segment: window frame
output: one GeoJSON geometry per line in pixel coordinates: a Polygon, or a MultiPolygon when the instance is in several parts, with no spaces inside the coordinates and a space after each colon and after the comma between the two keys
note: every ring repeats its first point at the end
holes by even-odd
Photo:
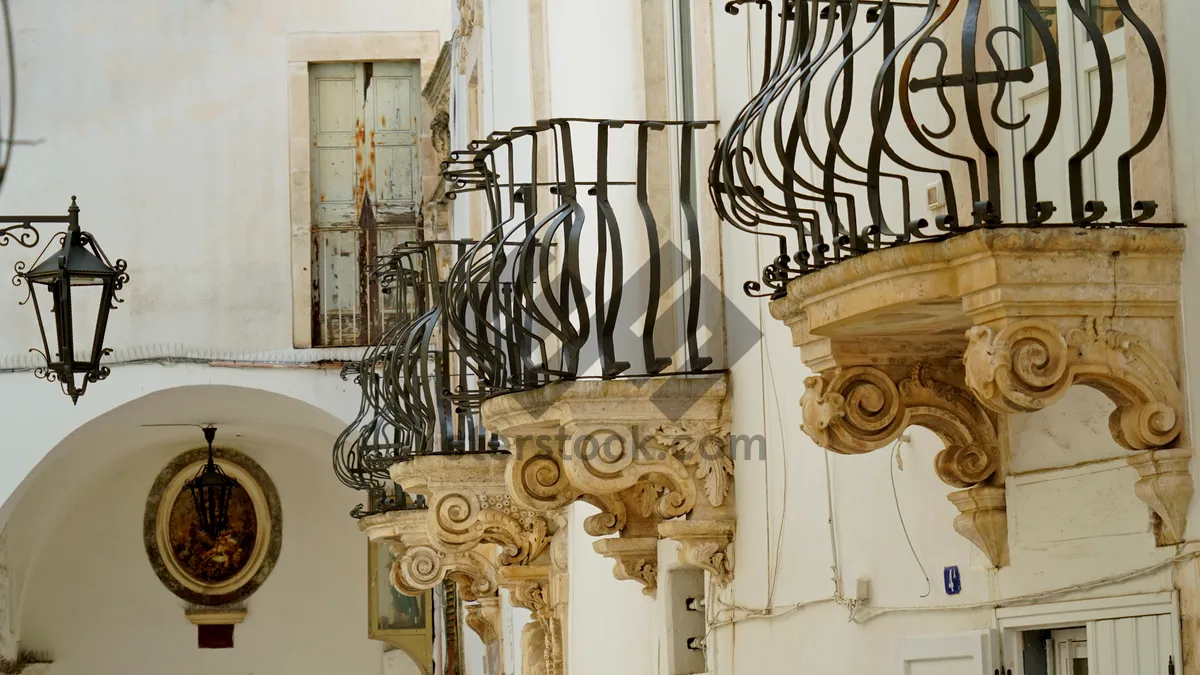
{"type": "MultiPolygon", "coordinates": [[[[311,63],[418,61],[422,88],[428,83],[443,45],[441,33],[437,30],[347,33],[294,33],[287,36],[287,68],[288,90],[290,233],[292,292],[292,344],[297,349],[308,349],[317,344],[313,319],[313,215],[311,205],[310,75],[309,67],[311,63]]],[[[433,156],[429,121],[432,115],[428,102],[421,98],[422,124],[419,130],[417,170],[421,172],[420,186],[424,185],[426,158],[433,156]]],[[[418,200],[418,213],[427,196],[422,194],[418,200]]]]}

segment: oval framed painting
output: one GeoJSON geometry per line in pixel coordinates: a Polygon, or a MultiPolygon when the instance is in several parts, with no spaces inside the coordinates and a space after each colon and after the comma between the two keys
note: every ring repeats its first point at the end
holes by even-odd
{"type": "Polygon", "coordinates": [[[278,559],[282,542],[282,516],[279,497],[269,476],[256,462],[234,450],[214,448],[214,459],[224,472],[239,482],[230,497],[227,528],[214,538],[199,528],[193,498],[185,485],[207,461],[207,448],[201,448],[179,455],[160,472],[147,499],[144,521],[144,542],[149,559],[159,579],[178,597],[194,604],[209,606],[229,605],[246,599],[266,580],[278,559]]]}

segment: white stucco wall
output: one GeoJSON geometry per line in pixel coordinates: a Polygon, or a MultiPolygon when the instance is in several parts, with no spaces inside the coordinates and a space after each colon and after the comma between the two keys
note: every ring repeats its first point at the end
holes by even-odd
{"type": "MultiPolygon", "coordinates": [[[[25,296],[16,288],[0,294],[0,492],[0,523],[5,529],[23,640],[56,652],[63,672],[382,672],[382,645],[366,640],[364,542],[348,512],[362,497],[338,485],[328,464],[332,440],[358,408],[358,389],[327,368],[209,367],[208,361],[299,363],[354,356],[352,351],[293,350],[287,38],[300,33],[438,32],[448,39],[453,3],[418,0],[279,1],[158,3],[144,0],[11,4],[19,83],[17,137],[34,143],[17,146],[0,200],[2,213],[64,214],[71,195],[79,195],[83,228],[94,233],[111,257],[127,258],[132,279],[110,324],[107,345],[115,349],[113,376],[92,386],[77,406],[26,370],[28,348],[38,343],[32,309],[16,305],[25,296]],[[223,440],[244,448],[271,472],[283,494],[286,534],[280,566],[252,601],[248,621],[238,628],[236,650],[196,654],[194,630],[151,572],[140,545],[141,505],[154,474],[171,455],[198,443],[197,430],[141,428],[140,424],[218,422],[223,440]],[[123,364],[148,358],[160,363],[123,364]]],[[[11,247],[0,249],[0,263],[32,260],[37,252],[11,247]]]]}
{"type": "MultiPolygon", "coordinates": [[[[55,674],[263,672],[321,673],[338,672],[383,673],[383,644],[367,639],[366,541],[346,513],[356,496],[329,478],[328,453],[337,419],[290,398],[226,387],[200,387],[160,393],[134,403],[89,426],[86,442],[78,442],[42,472],[29,497],[21,501],[9,521],[10,565],[19,584],[19,633],[24,647],[52,654],[55,674]],[[275,482],[283,507],[283,543],[279,561],[265,584],[247,601],[248,618],[235,629],[235,648],[228,650],[201,650],[196,647],[196,630],[183,615],[183,605],[157,579],[144,552],[142,522],[146,498],[157,473],[178,453],[201,444],[196,428],[143,428],[134,424],[186,407],[202,414],[224,414],[229,422],[218,428],[218,444],[240,450],[260,464],[275,482]],[[256,412],[255,420],[230,418],[237,402],[256,412]]],[[[411,664],[387,673],[412,673],[411,664]]]]}

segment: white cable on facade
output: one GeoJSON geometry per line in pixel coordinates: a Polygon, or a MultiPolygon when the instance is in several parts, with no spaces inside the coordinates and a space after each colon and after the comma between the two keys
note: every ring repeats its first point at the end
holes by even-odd
{"type": "Polygon", "coordinates": [[[896,511],[905,537],[910,550],[920,569],[927,586],[926,593],[919,597],[924,598],[931,594],[931,582],[926,569],[917,552],[908,532],[899,501],[895,478],[895,472],[900,460],[898,454],[901,443],[906,439],[902,434],[893,444],[889,464],[889,473],[896,511]]]}
{"type": "Polygon", "coordinates": [[[708,632],[724,626],[747,620],[776,618],[786,616],[809,606],[833,602],[848,606],[851,610],[850,622],[861,624],[887,614],[905,612],[944,611],[961,611],[983,609],[993,609],[1026,604],[1067,594],[1119,583],[1150,574],[1175,564],[1200,557],[1200,550],[1175,556],[1151,565],[1123,573],[1055,589],[995,600],[955,605],[897,606],[885,607],[860,604],[852,599],[829,597],[806,601],[787,606],[778,610],[774,608],[756,609],[730,605],[723,607],[721,611],[741,611],[746,613],[711,625],[708,632]],[[862,616],[859,611],[866,612],[862,616]]]}

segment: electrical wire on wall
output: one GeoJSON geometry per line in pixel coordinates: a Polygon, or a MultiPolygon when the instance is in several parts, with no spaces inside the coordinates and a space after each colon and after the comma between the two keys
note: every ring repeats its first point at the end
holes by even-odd
{"type": "Polygon", "coordinates": [[[900,504],[896,485],[895,474],[897,469],[903,470],[902,461],[899,451],[901,444],[908,440],[907,436],[902,434],[895,442],[892,447],[889,465],[889,474],[896,511],[904,535],[913,557],[920,569],[926,584],[926,592],[919,597],[926,598],[931,594],[931,583],[928,573],[917,552],[907,529],[900,504]]]}

